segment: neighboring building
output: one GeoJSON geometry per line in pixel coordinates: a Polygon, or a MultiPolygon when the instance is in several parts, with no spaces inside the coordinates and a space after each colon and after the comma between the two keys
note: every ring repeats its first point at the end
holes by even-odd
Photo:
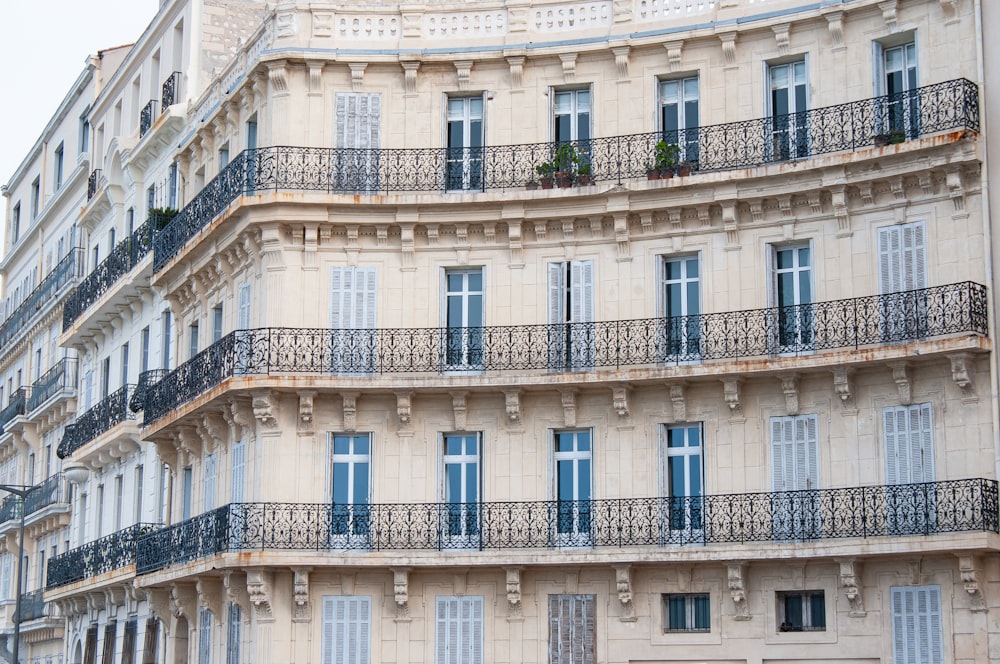
{"type": "MultiPolygon", "coordinates": [[[[978,2],[955,0],[631,0],[433,4],[285,2],[247,13],[245,3],[168,1],[90,106],[90,182],[75,221],[88,272],[65,302],[59,343],[78,355],[80,406],[57,451],[73,484],[72,519],[54,520],[71,543],[48,561],[45,599],[60,609],[68,662],[252,663],[483,662],[979,662],[1000,658],[1000,564],[1000,468],[994,255],[987,184],[989,47],[983,38],[1000,20],[978,2]]],[[[6,456],[19,469],[31,448],[11,441],[6,456]]]]}

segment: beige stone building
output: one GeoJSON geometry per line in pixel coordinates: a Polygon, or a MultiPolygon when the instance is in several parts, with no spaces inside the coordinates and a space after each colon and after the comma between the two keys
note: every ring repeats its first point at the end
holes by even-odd
{"type": "Polygon", "coordinates": [[[64,313],[60,343],[80,354],[84,411],[59,450],[72,483],[72,546],[48,562],[46,599],[63,612],[68,662],[349,663],[891,662],[898,664],[1000,661],[997,359],[988,155],[990,32],[997,11],[973,0],[611,0],[590,2],[280,3],[249,18],[208,2],[167,2],[110,87],[93,104],[94,162],[104,165],[79,216],[91,239],[146,216],[145,252],[111,276],[79,285],[64,313]],[[231,56],[181,62],[186,99],[144,127],[114,120],[142,75],[181,14],[231,56]],[[115,626],[142,617],[130,635],[115,626]]]}

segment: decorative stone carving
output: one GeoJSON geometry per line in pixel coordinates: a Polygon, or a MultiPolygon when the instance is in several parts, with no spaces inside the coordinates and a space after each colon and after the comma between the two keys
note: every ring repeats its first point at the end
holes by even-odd
{"type": "Polygon", "coordinates": [[[165,623],[170,615],[170,592],[165,589],[159,588],[149,588],[144,590],[147,601],[154,615],[165,623]]]}
{"type": "Polygon", "coordinates": [[[274,395],[268,390],[254,392],[252,395],[252,407],[255,419],[263,426],[269,428],[273,428],[277,426],[277,417],[275,411],[274,395]]]}
{"type": "Polygon", "coordinates": [[[849,210],[847,200],[846,188],[842,186],[830,189],[833,210],[838,226],[837,237],[844,237],[851,234],[849,210]]]}
{"type": "Polygon", "coordinates": [[[367,63],[347,63],[351,73],[352,91],[361,91],[363,88],[364,76],[367,65],[367,63]]]}
{"type": "Polygon", "coordinates": [[[912,403],[912,389],[907,362],[896,362],[889,365],[891,369],[893,380],[897,386],[901,405],[907,406],[912,403]]]}
{"type": "Polygon", "coordinates": [[[512,423],[516,423],[520,421],[521,415],[520,394],[520,390],[507,390],[504,392],[505,398],[505,409],[508,419],[512,423]]]}
{"type": "Polygon", "coordinates": [[[678,422],[683,422],[687,421],[686,412],[686,405],[685,384],[679,381],[668,383],[669,396],[672,404],[673,417],[673,421],[678,422]]]}
{"type": "Polygon", "coordinates": [[[798,377],[796,374],[789,374],[781,377],[782,389],[785,399],[786,413],[793,416],[799,414],[799,400],[798,377]]]}
{"type": "MultiPolygon", "coordinates": [[[[196,591],[194,585],[189,583],[176,583],[171,585],[170,592],[170,598],[171,612],[173,616],[186,618],[190,624],[197,619],[197,608],[198,604],[196,591]]],[[[96,622],[96,616],[91,620],[96,622]]]]}
{"type": "Polygon", "coordinates": [[[825,14],[828,24],[828,28],[834,48],[840,48],[844,46],[843,27],[843,23],[844,11],[833,11],[825,14]]]}
{"type": "Polygon", "coordinates": [[[718,35],[720,40],[725,61],[726,67],[736,67],[736,48],[737,32],[727,32],[718,35]]]}
{"type": "Polygon", "coordinates": [[[959,0],[939,0],[939,2],[946,15],[946,22],[951,22],[958,18],[958,10],[959,0]]]}
{"type": "Polygon", "coordinates": [[[222,607],[222,583],[218,578],[210,577],[198,577],[195,586],[197,593],[199,606],[203,606],[211,611],[217,622],[223,620],[222,607]]]}
{"type": "Polygon", "coordinates": [[[834,391],[844,404],[853,398],[852,389],[852,382],[854,370],[845,366],[838,366],[833,369],[834,381],[834,391]]]}
{"type": "Polygon", "coordinates": [[[518,89],[522,88],[523,82],[523,68],[526,57],[522,56],[511,56],[506,58],[509,68],[512,89],[518,89]]]}
{"type": "Polygon", "coordinates": [[[345,431],[355,431],[356,427],[356,421],[357,399],[360,393],[355,392],[351,393],[341,393],[343,404],[343,424],[345,431]]]}
{"type": "Polygon", "coordinates": [[[850,609],[849,616],[854,617],[864,617],[866,613],[863,599],[861,579],[861,563],[853,558],[837,560],[840,567],[839,578],[840,586],[843,590],[850,609]]]}
{"type": "Polygon", "coordinates": [[[615,62],[619,81],[627,80],[629,76],[629,61],[630,47],[626,46],[621,46],[619,47],[613,47],[611,50],[615,58],[615,62]]]}
{"type": "Polygon", "coordinates": [[[857,185],[858,192],[863,204],[866,206],[871,206],[875,204],[874,188],[872,182],[864,182],[857,185]]]}
{"type": "Polygon", "coordinates": [[[310,568],[298,568],[293,570],[293,599],[294,603],[293,610],[293,622],[309,622],[311,617],[311,609],[309,593],[309,578],[310,568]]]}
{"type": "Polygon", "coordinates": [[[421,63],[418,61],[402,61],[400,64],[404,71],[404,90],[406,94],[416,94],[417,90],[417,73],[421,63]]]}
{"type": "Polygon", "coordinates": [[[312,432],[313,428],[313,423],[314,399],[317,392],[313,390],[299,390],[299,407],[298,411],[299,429],[303,432],[312,432]]]}
{"type": "Polygon", "coordinates": [[[284,62],[270,62],[267,64],[268,70],[268,82],[273,94],[276,96],[288,95],[287,68],[284,62]]]}
{"type": "Polygon", "coordinates": [[[791,24],[787,23],[777,24],[772,26],[772,31],[774,35],[779,55],[786,55],[789,49],[790,31],[791,24]]]}
{"type": "Polygon", "coordinates": [[[577,53],[565,53],[559,55],[562,67],[564,83],[571,83],[575,80],[577,53]]]}
{"type": "Polygon", "coordinates": [[[742,378],[726,378],[722,379],[724,390],[724,400],[731,412],[735,413],[742,410],[740,393],[742,378]]]}
{"type": "Polygon", "coordinates": [[[247,590],[250,602],[254,607],[258,621],[273,621],[271,602],[271,573],[260,570],[247,570],[247,590]]]}
{"type": "Polygon", "coordinates": [[[963,400],[976,399],[974,379],[974,363],[973,356],[968,353],[956,353],[947,356],[950,361],[951,367],[951,372],[953,380],[963,393],[963,400]]]}
{"type": "Polygon", "coordinates": [[[456,431],[462,431],[466,430],[467,414],[467,391],[451,392],[454,421],[454,426],[456,431]]]}
{"type": "Polygon", "coordinates": [[[945,182],[952,200],[955,212],[963,212],[966,206],[965,201],[965,194],[961,170],[953,169],[946,172],[945,178],[945,182]]]}
{"type": "Polygon", "coordinates": [[[517,617],[521,615],[521,567],[505,567],[506,596],[508,604],[508,612],[510,617],[517,617]]]}
{"type": "Polygon", "coordinates": [[[577,410],[576,399],[576,390],[561,390],[560,392],[564,418],[564,427],[575,427],[577,410]]]}
{"type": "Polygon", "coordinates": [[[734,607],[735,611],[734,620],[741,621],[746,621],[751,619],[746,594],[747,590],[746,585],[746,563],[741,562],[727,564],[727,584],[734,607]]]}
{"type": "Polygon", "coordinates": [[[631,571],[631,565],[614,565],[617,597],[622,607],[622,615],[619,619],[623,622],[632,622],[636,621],[633,599],[631,571]]]}
{"type": "Polygon", "coordinates": [[[402,568],[390,568],[393,574],[393,583],[394,599],[396,606],[396,620],[404,620],[408,619],[409,609],[408,579],[410,568],[404,567],[402,568]]]}
{"type": "Polygon", "coordinates": [[[397,416],[401,424],[407,424],[411,421],[412,407],[412,392],[408,391],[396,392],[397,406],[397,416]]]}
{"type": "Polygon", "coordinates": [[[244,614],[249,615],[251,605],[249,596],[246,585],[246,576],[242,573],[231,570],[227,570],[223,574],[222,582],[225,589],[228,600],[240,607],[241,610],[244,614]]]}
{"type": "Polygon", "coordinates": [[[466,90],[469,86],[473,61],[469,60],[463,60],[459,61],[455,61],[454,64],[457,75],[457,82],[459,90],[466,90]]]}
{"type": "Polygon", "coordinates": [[[664,43],[664,47],[667,52],[668,69],[673,72],[679,69],[681,64],[683,44],[684,44],[683,40],[678,40],[664,43]]]}
{"type": "Polygon", "coordinates": [[[612,388],[613,392],[613,408],[620,418],[627,418],[629,415],[629,388],[625,386],[615,386],[612,388]]]}
{"type": "Polygon", "coordinates": [[[959,567],[961,579],[964,588],[970,597],[971,603],[970,609],[974,612],[987,612],[988,608],[979,577],[979,565],[976,557],[969,555],[959,556],[959,567]]]}
{"type": "Polygon", "coordinates": [[[896,32],[897,28],[897,0],[887,0],[887,1],[879,3],[878,6],[882,13],[883,19],[886,25],[887,31],[890,33],[896,32]]]}

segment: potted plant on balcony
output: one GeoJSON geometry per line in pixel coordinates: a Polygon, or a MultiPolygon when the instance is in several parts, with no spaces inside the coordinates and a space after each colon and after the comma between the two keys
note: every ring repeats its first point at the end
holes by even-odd
{"type": "Polygon", "coordinates": [[[544,162],[536,166],[536,172],[539,177],[539,182],[542,189],[552,189],[554,182],[553,174],[555,170],[555,165],[551,162],[544,162]]]}
{"type": "Polygon", "coordinates": [[[178,209],[168,207],[162,208],[154,208],[149,211],[149,219],[154,230],[161,230],[167,226],[179,213],[178,209]]]}
{"type": "Polygon", "coordinates": [[[889,145],[889,137],[888,133],[880,133],[874,135],[873,139],[873,143],[875,147],[883,147],[889,145]]]}
{"type": "Polygon", "coordinates": [[[576,174],[576,181],[578,186],[588,186],[592,184],[592,166],[588,163],[582,163],[577,167],[576,174]]]}
{"type": "Polygon", "coordinates": [[[574,172],[579,161],[579,157],[574,146],[569,143],[562,143],[557,149],[553,161],[555,169],[554,177],[556,185],[560,188],[567,188],[572,186],[574,172]]]}
{"type": "Polygon", "coordinates": [[[905,132],[899,128],[895,128],[888,131],[888,136],[889,144],[898,144],[904,142],[906,138],[905,132]]]}
{"type": "Polygon", "coordinates": [[[676,166],[676,174],[682,177],[690,175],[693,168],[692,163],[686,160],[679,162],[676,166]]]}
{"type": "Polygon", "coordinates": [[[680,147],[675,143],[667,143],[663,139],[655,145],[655,166],[663,179],[671,179],[675,173],[680,155],[680,147]]]}

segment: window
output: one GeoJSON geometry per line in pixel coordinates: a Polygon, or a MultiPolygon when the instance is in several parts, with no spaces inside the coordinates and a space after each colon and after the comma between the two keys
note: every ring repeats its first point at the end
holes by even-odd
{"type": "Polygon", "coordinates": [[[455,434],[444,434],[442,463],[443,499],[447,507],[448,527],[446,537],[448,546],[458,547],[476,546],[479,529],[480,473],[480,436],[476,434],[455,434]]]}
{"type": "Polygon", "coordinates": [[[557,502],[557,544],[561,546],[589,546],[591,542],[592,458],[591,430],[555,431],[554,463],[555,467],[555,498],[557,502]]]}
{"type": "Polygon", "coordinates": [[[343,545],[347,546],[355,542],[366,543],[369,526],[371,438],[369,434],[334,434],[332,438],[331,473],[332,481],[331,490],[333,510],[332,521],[332,532],[343,545]]]}
{"type": "Polygon", "coordinates": [[[331,272],[331,371],[343,373],[363,373],[375,371],[375,337],[377,290],[377,272],[375,267],[332,267],[331,272]]]}
{"type": "Polygon", "coordinates": [[[87,540],[88,503],[88,494],[84,493],[81,493],[79,502],[77,515],[79,520],[78,529],[78,544],[82,546],[87,540]]]}
{"type": "Polygon", "coordinates": [[[483,664],[483,598],[479,596],[437,597],[436,607],[435,664],[483,664]]]}
{"type": "Polygon", "coordinates": [[[147,215],[148,217],[156,207],[156,192],[155,185],[150,185],[146,191],[146,197],[147,215]]]}
{"type": "Polygon", "coordinates": [[[244,499],[245,476],[246,454],[246,445],[245,441],[241,440],[233,444],[231,452],[231,471],[232,475],[231,480],[231,503],[242,503],[244,499]]]}
{"type": "Polygon", "coordinates": [[[322,616],[323,622],[321,656],[321,664],[370,664],[370,636],[371,628],[370,607],[371,601],[369,597],[344,596],[323,596],[322,601],[322,616]]]}
{"type": "Polygon", "coordinates": [[[40,180],[37,176],[33,181],[31,185],[30,204],[31,202],[31,220],[36,219],[40,209],[40,197],[41,193],[40,186],[40,180]]]}
{"type": "Polygon", "coordinates": [[[812,302],[811,251],[809,245],[772,247],[773,260],[772,264],[774,301],[777,308],[777,321],[778,329],[775,341],[777,353],[793,353],[814,348],[814,320],[812,302]]]}
{"type": "Polygon", "coordinates": [[[778,603],[778,612],[780,620],[779,632],[800,631],[824,631],[826,627],[826,613],[824,591],[791,592],[776,592],[778,603]]]}
{"type": "Polygon", "coordinates": [[[703,530],[703,464],[702,427],[698,425],[678,425],[664,427],[662,478],[669,507],[668,515],[671,543],[682,544],[701,541],[703,530]]]}
{"type": "Polygon", "coordinates": [[[57,191],[62,186],[63,178],[64,154],[64,144],[61,142],[55,150],[54,157],[54,187],[57,191]]]}
{"type": "Polygon", "coordinates": [[[591,138],[591,95],[589,89],[554,92],[553,114],[554,118],[553,135],[554,141],[558,143],[577,141],[582,149],[587,150],[586,142],[591,138]]]}
{"type": "Polygon", "coordinates": [[[11,217],[11,240],[12,244],[17,242],[20,236],[20,228],[21,206],[20,201],[13,206],[11,217]]]}
{"type": "Polygon", "coordinates": [[[936,528],[937,507],[934,492],[929,492],[916,485],[935,481],[932,409],[930,402],[905,406],[883,408],[883,431],[886,460],[886,489],[887,527],[892,535],[920,534],[936,528]]]}
{"type": "Polygon", "coordinates": [[[189,325],[189,358],[193,358],[198,353],[199,349],[198,345],[199,341],[199,325],[198,321],[195,321],[189,325]]]}
{"type": "Polygon", "coordinates": [[[104,636],[102,656],[101,664],[113,664],[117,634],[117,620],[110,620],[105,627],[104,636]]]}
{"type": "Polygon", "coordinates": [[[252,287],[251,282],[247,281],[240,283],[238,291],[238,314],[237,329],[244,330],[251,328],[251,309],[252,287]]]}
{"type": "Polygon", "coordinates": [[[103,484],[97,486],[96,501],[96,532],[95,534],[98,539],[104,535],[104,498],[105,488],[103,484]]]}
{"type": "Polygon", "coordinates": [[[483,185],[483,147],[485,143],[484,126],[484,96],[451,98],[447,99],[447,173],[446,190],[480,190],[483,185]]]}
{"type": "Polygon", "coordinates": [[[89,148],[89,144],[90,124],[87,116],[89,112],[89,108],[84,111],[84,112],[79,119],[78,153],[86,152],[89,148]]]}
{"type": "Polygon", "coordinates": [[[159,620],[153,616],[146,619],[144,643],[143,646],[142,664],[155,663],[158,650],[159,640],[159,620]]]}
{"type": "Polygon", "coordinates": [[[213,617],[212,612],[204,607],[199,607],[198,646],[198,664],[211,664],[211,651],[212,627],[213,617]]]}
{"type": "Polygon", "coordinates": [[[666,632],[710,632],[710,595],[706,594],[669,594],[664,596],[664,600],[666,612],[666,632]]]}
{"type": "Polygon", "coordinates": [[[205,456],[203,460],[203,512],[207,512],[213,510],[216,505],[217,456],[213,453],[205,456]]]}
{"type": "Polygon", "coordinates": [[[445,275],[446,290],[445,296],[446,322],[447,333],[445,353],[445,363],[448,368],[464,368],[483,367],[483,342],[484,306],[483,272],[481,268],[459,270],[446,270],[445,275]]]}
{"type": "Polygon", "coordinates": [[[116,246],[116,228],[111,228],[108,232],[108,254],[110,255],[113,253],[116,246]]]}
{"type": "Polygon", "coordinates": [[[120,353],[121,369],[121,375],[120,384],[125,387],[129,382],[129,343],[126,342],[122,345],[120,353]]]}
{"type": "Polygon", "coordinates": [[[129,207],[126,211],[125,217],[126,219],[126,232],[128,237],[131,237],[135,229],[134,226],[134,207],[129,207]]]}
{"type": "Polygon", "coordinates": [[[246,183],[247,187],[246,192],[249,196],[255,193],[256,188],[257,156],[255,152],[258,140],[258,127],[257,116],[255,113],[246,123],[246,145],[247,151],[245,160],[247,169],[246,183]]]}
{"type": "Polygon", "coordinates": [[[676,145],[679,149],[678,159],[696,163],[699,158],[700,91],[698,76],[659,81],[660,123],[663,139],[669,145],[676,145]]]}
{"type": "Polygon", "coordinates": [[[133,618],[125,623],[123,638],[123,642],[121,658],[121,664],[134,664],[136,647],[137,623],[137,619],[133,618]]]}
{"type": "Polygon", "coordinates": [[[172,316],[170,311],[164,311],[161,318],[162,338],[162,349],[161,353],[162,363],[162,369],[169,370],[171,365],[171,347],[172,325],[172,316]]]}
{"type": "Polygon", "coordinates": [[[109,356],[102,361],[101,368],[101,382],[100,386],[102,399],[107,398],[110,392],[110,383],[111,361],[109,356]]]}
{"type": "Polygon", "coordinates": [[[191,466],[182,468],[182,520],[186,520],[191,518],[192,504],[193,476],[193,471],[191,466]]]}
{"type": "Polygon", "coordinates": [[[891,587],[892,632],[893,644],[894,664],[944,664],[940,585],[908,587],[891,587]]]}
{"type": "Polygon", "coordinates": [[[549,322],[551,326],[549,342],[549,368],[554,371],[565,370],[581,370],[593,367],[595,359],[594,300],[594,263],[590,260],[548,264],[549,322]]]}
{"type": "MultiPolygon", "coordinates": [[[[887,43],[874,42],[875,84],[875,94],[884,97],[882,116],[877,119],[885,133],[899,132],[904,138],[916,138],[920,132],[920,110],[918,86],[916,45],[914,41],[899,43],[898,38],[887,43]]],[[[909,35],[903,39],[913,39],[909,35]]]]}
{"type": "Polygon", "coordinates": [[[221,303],[212,309],[212,343],[219,341],[221,339],[223,331],[223,308],[221,303]]]}
{"type": "Polygon", "coordinates": [[[662,265],[662,305],[665,329],[665,361],[697,360],[701,357],[700,280],[700,268],[698,256],[664,258],[662,265]]]}
{"type": "Polygon", "coordinates": [[[772,500],[772,516],[773,538],[778,539],[808,539],[818,537],[821,532],[821,510],[819,494],[813,490],[819,489],[818,415],[771,417],[772,500]]]}
{"type": "Polygon", "coordinates": [[[381,97],[379,93],[339,92],[335,94],[335,147],[355,149],[338,161],[339,165],[335,168],[332,185],[335,190],[344,191],[377,191],[380,187],[378,178],[381,113],[381,97]]]}
{"type": "Polygon", "coordinates": [[[231,602],[228,605],[227,638],[226,664],[241,664],[240,660],[241,616],[241,609],[238,604],[231,602]]]}
{"type": "Polygon", "coordinates": [[[149,370],[150,331],[149,326],[145,326],[140,333],[140,374],[144,373],[149,370]]]}
{"type": "Polygon", "coordinates": [[[923,289],[927,289],[926,262],[926,230],[923,222],[911,223],[878,228],[879,274],[879,292],[883,295],[880,299],[882,310],[882,337],[886,342],[901,341],[926,336],[928,324],[928,295],[923,289]]]}
{"type": "Polygon", "coordinates": [[[219,172],[223,171],[229,163],[229,143],[227,142],[220,147],[218,153],[218,160],[219,164],[218,167],[219,172]]]}
{"type": "Polygon", "coordinates": [[[123,501],[123,476],[118,474],[115,478],[115,491],[114,524],[113,532],[116,532],[121,529],[122,523],[123,501]]]}
{"type": "Polygon", "coordinates": [[[134,471],[134,476],[133,523],[140,523],[143,519],[143,504],[144,482],[144,469],[143,465],[138,465],[134,471]]]}
{"type": "Polygon", "coordinates": [[[91,271],[93,272],[97,267],[100,263],[100,249],[98,244],[95,244],[92,249],[92,260],[91,271]]]}
{"type": "Polygon", "coordinates": [[[772,159],[781,160],[808,156],[809,151],[808,138],[808,93],[806,61],[802,60],[783,64],[768,64],[767,69],[769,92],[767,100],[767,109],[770,120],[771,139],[767,144],[772,159]]]}
{"type": "Polygon", "coordinates": [[[594,664],[596,660],[595,651],[596,595],[549,595],[549,664],[594,664]]]}

